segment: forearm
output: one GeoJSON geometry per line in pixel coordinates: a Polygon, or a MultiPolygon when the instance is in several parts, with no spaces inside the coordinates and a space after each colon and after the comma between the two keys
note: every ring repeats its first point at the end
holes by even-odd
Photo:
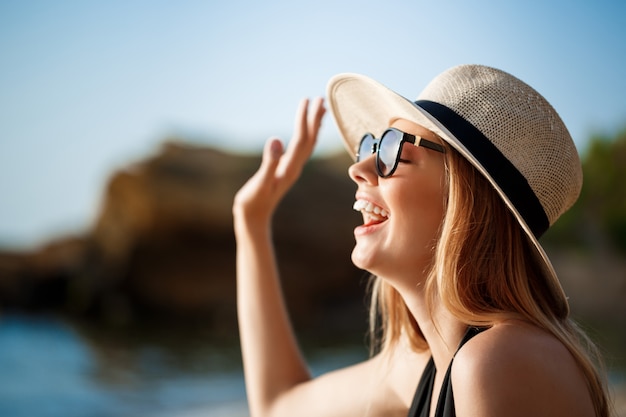
{"type": "Polygon", "coordinates": [[[281,289],[269,225],[251,227],[250,222],[235,218],[235,232],[237,243],[237,297],[239,328],[247,392],[251,415],[258,416],[265,415],[281,394],[285,393],[288,389],[310,378],[308,370],[300,352],[290,322],[281,289]]]}

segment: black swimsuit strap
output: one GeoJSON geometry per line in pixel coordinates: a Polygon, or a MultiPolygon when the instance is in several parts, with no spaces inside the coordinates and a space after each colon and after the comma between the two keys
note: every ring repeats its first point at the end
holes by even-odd
{"type": "Polygon", "coordinates": [[[436,370],[432,356],[424,369],[421,377],[408,414],[408,417],[427,417],[431,401],[435,375],[436,375],[436,370]]]}
{"type": "MultiPolygon", "coordinates": [[[[428,417],[431,406],[431,401],[436,370],[432,356],[424,370],[408,413],[408,417],[428,417]]],[[[448,367],[443,381],[436,408],[435,417],[456,417],[455,408],[451,380],[451,369],[454,358],[448,367]]],[[[455,353],[455,355],[465,343],[485,329],[483,328],[469,327],[461,341],[455,353]]]]}

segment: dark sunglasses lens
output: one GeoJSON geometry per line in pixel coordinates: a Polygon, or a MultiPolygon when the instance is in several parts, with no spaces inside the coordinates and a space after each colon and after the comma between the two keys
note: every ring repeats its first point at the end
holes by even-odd
{"type": "Polygon", "coordinates": [[[383,135],[380,142],[377,162],[379,173],[383,176],[387,176],[393,171],[399,155],[398,156],[401,140],[401,134],[393,130],[388,130],[383,135]]]}
{"type": "Polygon", "coordinates": [[[361,140],[356,158],[356,162],[359,162],[364,159],[370,156],[374,151],[375,138],[370,134],[366,134],[361,140]]]}

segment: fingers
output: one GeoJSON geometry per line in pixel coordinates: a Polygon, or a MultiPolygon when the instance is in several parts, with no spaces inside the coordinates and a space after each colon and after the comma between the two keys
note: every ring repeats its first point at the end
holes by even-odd
{"type": "Polygon", "coordinates": [[[317,138],[318,133],[321,126],[321,122],[326,111],[325,107],[323,105],[323,98],[318,96],[313,102],[311,109],[311,114],[308,127],[309,129],[309,136],[317,138]]]}
{"type": "MultiPolygon", "coordinates": [[[[308,132],[307,125],[308,113],[309,103],[309,99],[305,98],[300,101],[296,115],[295,122],[293,139],[301,138],[305,138],[308,132]]],[[[291,141],[294,142],[294,140],[291,141]]]]}
{"type": "Polygon", "coordinates": [[[270,138],[265,144],[262,158],[262,162],[258,172],[264,182],[274,177],[276,169],[279,163],[281,156],[283,153],[283,146],[280,140],[276,138],[270,138]]]}
{"type": "Polygon", "coordinates": [[[299,104],[295,120],[294,133],[285,153],[285,160],[290,162],[285,165],[285,168],[291,165],[298,160],[305,160],[309,158],[306,151],[309,146],[309,133],[307,121],[308,117],[308,113],[309,99],[302,99],[299,104]]]}
{"type": "Polygon", "coordinates": [[[325,110],[322,98],[316,98],[310,107],[308,98],[300,101],[295,121],[294,134],[285,152],[278,170],[280,176],[297,177],[302,167],[311,154],[315,145],[318,133],[325,110]]]}
{"type": "Polygon", "coordinates": [[[309,99],[303,99],[298,107],[295,124],[294,135],[286,150],[280,140],[276,138],[269,138],[264,147],[261,165],[257,171],[239,191],[235,197],[234,212],[243,213],[242,216],[264,221],[269,217],[284,194],[294,183],[299,176],[305,163],[312,153],[324,113],[323,99],[317,97],[309,107],[309,99]]]}

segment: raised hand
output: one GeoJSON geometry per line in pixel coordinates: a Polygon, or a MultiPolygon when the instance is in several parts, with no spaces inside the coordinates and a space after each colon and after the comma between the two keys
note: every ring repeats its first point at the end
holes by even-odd
{"type": "Polygon", "coordinates": [[[325,111],[322,98],[318,98],[313,101],[309,112],[309,99],[304,99],[300,102],[296,116],[294,134],[285,151],[280,140],[276,138],[270,138],[265,145],[261,165],[259,169],[237,193],[234,200],[233,211],[236,221],[243,221],[249,224],[267,225],[271,217],[282,198],[299,177],[304,165],[309,158],[314,148],[321,123],[325,111]]]}

